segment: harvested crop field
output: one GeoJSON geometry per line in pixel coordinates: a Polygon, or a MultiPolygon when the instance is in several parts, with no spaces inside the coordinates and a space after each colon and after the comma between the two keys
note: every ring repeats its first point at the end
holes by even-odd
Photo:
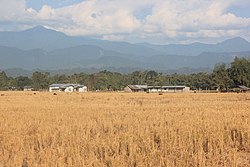
{"type": "Polygon", "coordinates": [[[166,94],[160,95],[156,94],[136,93],[74,93],[70,94],[64,93],[26,92],[0,92],[0,167],[7,167],[39,167],[54,167],[68,166],[77,167],[88,166],[127,167],[146,166],[150,167],[163,166],[234,166],[245,167],[250,166],[250,94],[201,94],[197,93],[177,94],[166,94]]]}

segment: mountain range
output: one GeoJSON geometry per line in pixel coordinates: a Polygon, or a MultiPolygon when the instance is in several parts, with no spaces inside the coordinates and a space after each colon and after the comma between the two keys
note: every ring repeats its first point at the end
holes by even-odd
{"type": "Polygon", "coordinates": [[[158,45],[146,43],[138,43],[134,44],[126,42],[109,41],[103,40],[93,39],[86,37],[77,37],[69,36],[63,33],[40,26],[38,26],[24,31],[16,32],[0,32],[0,69],[4,70],[12,68],[20,68],[28,70],[40,69],[45,70],[76,69],[117,69],[120,73],[122,68],[125,73],[129,69],[148,69],[167,72],[165,71],[177,70],[181,68],[190,69],[212,69],[216,63],[230,63],[235,56],[242,57],[250,57],[250,43],[242,38],[238,37],[215,44],[194,43],[185,45],[183,44],[158,45]]]}

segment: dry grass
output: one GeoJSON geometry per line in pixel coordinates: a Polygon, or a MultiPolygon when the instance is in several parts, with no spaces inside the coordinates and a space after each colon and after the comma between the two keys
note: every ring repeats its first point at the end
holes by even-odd
{"type": "Polygon", "coordinates": [[[26,163],[29,167],[44,166],[48,167],[73,166],[112,166],[116,167],[123,166],[146,166],[150,167],[161,166],[242,166],[250,166],[250,94],[165,94],[161,96],[154,94],[101,93],[71,94],[58,93],[55,95],[48,93],[0,92],[0,138],[0,167],[20,167],[26,163]]]}

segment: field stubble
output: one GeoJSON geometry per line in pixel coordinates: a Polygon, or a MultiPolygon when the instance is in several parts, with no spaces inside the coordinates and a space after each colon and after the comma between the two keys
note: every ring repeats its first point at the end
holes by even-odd
{"type": "Polygon", "coordinates": [[[112,166],[116,167],[121,166],[171,166],[250,166],[250,94],[165,94],[161,96],[157,94],[131,93],[90,93],[82,94],[74,93],[70,94],[62,93],[53,94],[37,92],[1,92],[0,101],[0,166],[7,167],[27,165],[32,167],[41,166],[48,167],[55,166],[112,166]]]}

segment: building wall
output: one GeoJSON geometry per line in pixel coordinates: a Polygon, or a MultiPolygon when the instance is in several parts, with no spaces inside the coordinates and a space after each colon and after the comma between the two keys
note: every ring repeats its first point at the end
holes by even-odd
{"type": "Polygon", "coordinates": [[[163,88],[162,92],[166,92],[167,94],[167,92],[172,93],[180,93],[189,92],[190,90],[190,88],[188,87],[184,87],[186,88],[177,88],[173,89],[175,88],[168,89],[170,88],[164,89],[163,88]]]}
{"type": "Polygon", "coordinates": [[[190,87],[185,87],[183,91],[184,92],[189,92],[190,91],[190,87]]]}
{"type": "Polygon", "coordinates": [[[163,91],[160,89],[148,89],[148,92],[157,93],[163,91]]]}
{"type": "Polygon", "coordinates": [[[24,88],[23,92],[24,91],[33,91],[33,89],[31,88],[24,88]]]}
{"type": "Polygon", "coordinates": [[[87,92],[87,87],[85,86],[83,87],[78,89],[78,92],[87,92]]]}
{"type": "Polygon", "coordinates": [[[58,87],[49,87],[49,92],[60,92],[60,88],[58,87]]]}
{"type": "Polygon", "coordinates": [[[74,87],[72,86],[68,86],[70,87],[65,87],[67,88],[63,91],[66,92],[74,92],[74,87]]]}

